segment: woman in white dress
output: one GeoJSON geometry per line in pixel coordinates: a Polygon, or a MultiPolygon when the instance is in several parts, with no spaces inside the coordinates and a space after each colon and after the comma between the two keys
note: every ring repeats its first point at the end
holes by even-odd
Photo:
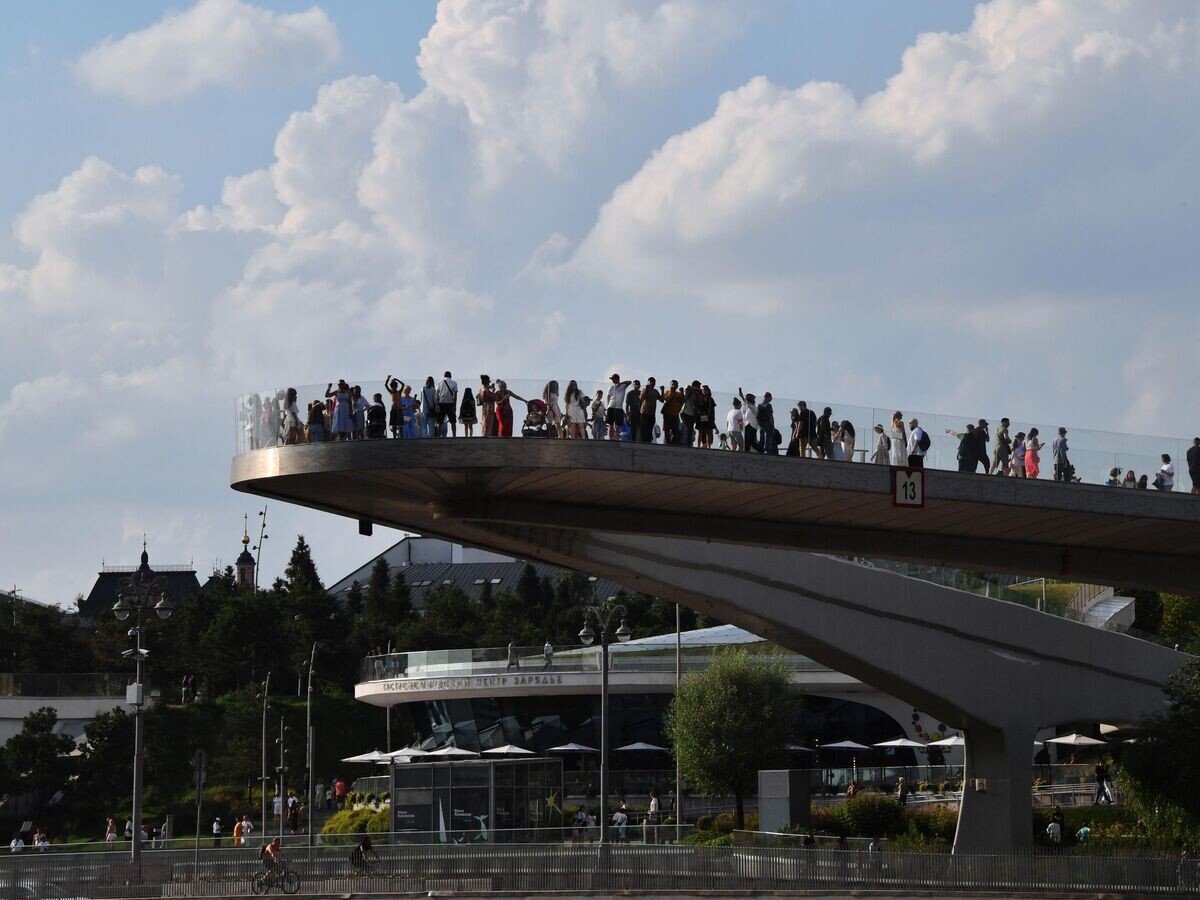
{"type": "Polygon", "coordinates": [[[577,439],[587,438],[585,425],[588,415],[587,398],[580,393],[576,380],[570,380],[564,396],[565,412],[568,424],[567,437],[577,439]]]}
{"type": "Polygon", "coordinates": [[[893,466],[906,467],[908,463],[907,448],[907,436],[901,411],[894,411],[891,422],[891,438],[890,461],[893,466]]]}
{"type": "Polygon", "coordinates": [[[876,443],[871,462],[875,464],[888,465],[890,461],[891,440],[885,433],[882,425],[876,424],[873,431],[876,435],[876,443]]]}

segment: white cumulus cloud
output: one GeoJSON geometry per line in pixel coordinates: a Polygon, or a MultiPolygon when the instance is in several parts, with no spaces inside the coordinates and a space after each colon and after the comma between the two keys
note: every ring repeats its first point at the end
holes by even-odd
{"type": "Polygon", "coordinates": [[[117,95],[144,105],[182,98],[209,86],[244,88],[258,81],[279,82],[311,76],[338,59],[342,50],[335,26],[318,6],[293,14],[277,13],[236,0],[201,0],[186,11],[168,13],[157,23],[119,38],[110,37],[85,52],[74,65],[77,75],[97,92],[117,95]]]}

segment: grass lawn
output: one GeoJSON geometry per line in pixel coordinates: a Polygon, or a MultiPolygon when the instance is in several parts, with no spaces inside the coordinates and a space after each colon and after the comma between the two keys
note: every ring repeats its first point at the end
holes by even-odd
{"type": "MultiPolygon", "coordinates": [[[[1068,606],[1079,587],[1079,583],[1067,582],[1054,582],[1048,581],[1045,586],[1046,594],[1046,611],[1060,616],[1068,606]]],[[[1042,585],[1038,583],[1009,587],[1008,590],[1026,595],[1035,600],[1040,598],[1042,593],[1042,585]]]]}

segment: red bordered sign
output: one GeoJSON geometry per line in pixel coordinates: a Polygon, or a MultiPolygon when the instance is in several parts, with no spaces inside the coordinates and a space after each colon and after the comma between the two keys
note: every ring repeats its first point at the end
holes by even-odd
{"type": "Polygon", "coordinates": [[[925,508],[924,479],[924,469],[892,467],[891,471],[892,475],[893,503],[894,507],[915,508],[925,508]]]}

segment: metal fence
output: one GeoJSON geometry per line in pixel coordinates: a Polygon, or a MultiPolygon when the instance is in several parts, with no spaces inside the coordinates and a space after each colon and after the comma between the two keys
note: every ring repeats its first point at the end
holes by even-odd
{"type": "MultiPolygon", "coordinates": [[[[1169,858],[1111,858],[1086,855],[962,855],[803,849],[785,846],[595,845],[475,845],[452,846],[391,846],[380,848],[378,860],[356,867],[346,848],[292,849],[284,860],[299,877],[299,894],[312,895],[418,892],[486,893],[496,891],[649,892],[656,891],[759,891],[813,889],[944,890],[1000,893],[1026,891],[1188,894],[1198,890],[1196,862],[1169,858]]],[[[254,876],[263,869],[255,851],[202,851],[196,860],[190,852],[164,851],[146,853],[139,870],[127,859],[108,854],[41,854],[28,852],[0,859],[0,900],[78,897],[100,898],[230,896],[250,894],[254,876]]]]}

